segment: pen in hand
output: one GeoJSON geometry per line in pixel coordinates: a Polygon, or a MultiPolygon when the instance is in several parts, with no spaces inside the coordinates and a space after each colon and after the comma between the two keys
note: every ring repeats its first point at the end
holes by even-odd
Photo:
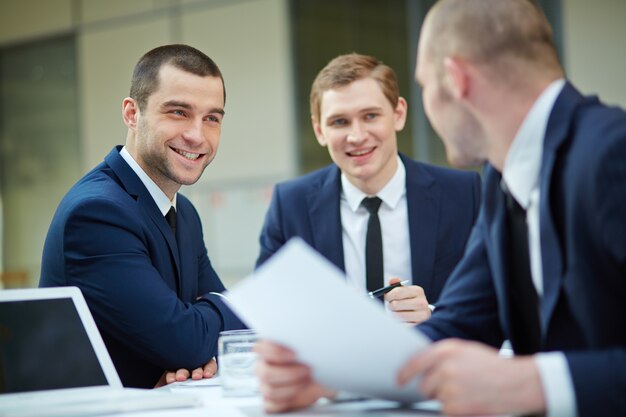
{"type": "Polygon", "coordinates": [[[405,281],[397,282],[395,283],[381,288],[370,292],[368,294],[369,297],[373,299],[377,297],[379,297],[383,296],[390,291],[395,288],[409,283],[409,280],[403,280],[405,281]]]}

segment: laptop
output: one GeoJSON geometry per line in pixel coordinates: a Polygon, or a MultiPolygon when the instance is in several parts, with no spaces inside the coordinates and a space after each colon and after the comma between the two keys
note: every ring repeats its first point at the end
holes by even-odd
{"type": "Polygon", "coordinates": [[[90,416],[142,410],[190,407],[203,405],[196,395],[176,393],[165,390],[151,390],[124,388],[80,290],[75,287],[0,290],[0,417],[51,417],[90,416]]]}

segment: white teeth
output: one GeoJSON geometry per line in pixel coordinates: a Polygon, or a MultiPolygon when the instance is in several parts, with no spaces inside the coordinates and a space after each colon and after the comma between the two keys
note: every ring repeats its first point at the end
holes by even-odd
{"type": "Polygon", "coordinates": [[[201,155],[198,153],[193,153],[185,152],[180,150],[176,150],[176,152],[188,159],[191,160],[196,160],[201,155]]]}
{"type": "Polygon", "coordinates": [[[372,150],[370,149],[372,148],[368,149],[357,151],[350,152],[350,155],[356,156],[360,156],[368,153],[372,150]]]}

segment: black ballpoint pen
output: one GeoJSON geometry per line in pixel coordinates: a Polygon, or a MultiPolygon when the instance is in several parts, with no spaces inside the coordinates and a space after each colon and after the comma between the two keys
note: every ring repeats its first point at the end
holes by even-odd
{"type": "Polygon", "coordinates": [[[409,280],[404,280],[406,281],[397,282],[393,284],[386,286],[368,293],[368,296],[373,299],[374,298],[383,296],[388,292],[395,288],[406,284],[409,283],[409,280]]]}

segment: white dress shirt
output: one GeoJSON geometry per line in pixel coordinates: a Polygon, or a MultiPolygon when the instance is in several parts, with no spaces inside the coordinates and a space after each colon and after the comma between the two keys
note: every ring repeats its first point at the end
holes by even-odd
{"type": "MultiPolygon", "coordinates": [[[[378,214],[380,220],[383,244],[383,259],[385,284],[393,277],[412,280],[411,256],[406,193],[406,169],[398,156],[398,167],[395,174],[377,195],[382,201],[378,214]]],[[[344,256],[344,264],[348,282],[360,291],[366,292],[365,246],[369,213],[361,204],[362,200],[369,196],[357,188],[342,173],[341,178],[342,189],[340,199],[340,212],[342,228],[342,236],[344,256]]]]}
{"type": "Polygon", "coordinates": [[[145,172],[130,154],[124,146],[120,152],[120,156],[128,163],[131,168],[138,176],[141,181],[147,189],[162,213],[164,217],[173,205],[176,211],[176,193],[171,202],[166,195],[158,186],[145,172]]]}
{"type": "MultiPolygon", "coordinates": [[[[540,217],[539,210],[540,200],[539,177],[543,152],[543,143],[550,114],[556,100],[565,84],[565,80],[559,79],[550,84],[542,93],[526,116],[515,137],[505,161],[502,178],[504,185],[518,202],[526,211],[526,219],[528,231],[530,266],[533,283],[537,291],[540,304],[543,293],[543,278],[540,232],[540,217]]],[[[534,356],[539,369],[547,405],[547,417],[577,416],[574,387],[564,354],[560,352],[549,353],[539,353],[534,356]]],[[[554,279],[557,277],[547,277],[547,279],[554,279]]]]}

